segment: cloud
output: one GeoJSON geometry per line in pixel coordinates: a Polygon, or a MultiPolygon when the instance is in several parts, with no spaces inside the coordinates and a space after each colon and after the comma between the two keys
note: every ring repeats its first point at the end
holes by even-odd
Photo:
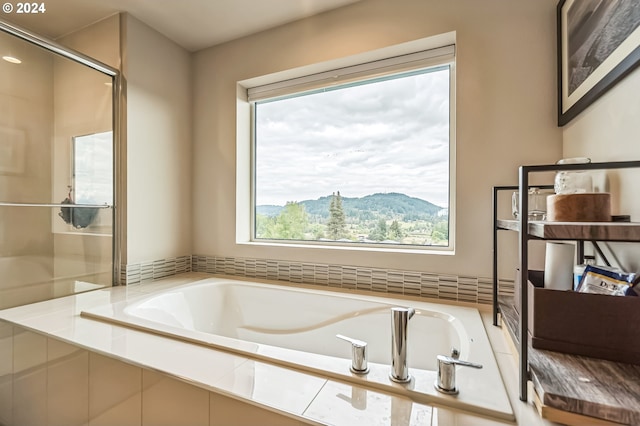
{"type": "Polygon", "coordinates": [[[394,79],[271,102],[260,103],[257,107],[256,190],[257,204],[283,204],[288,201],[299,201],[318,198],[339,190],[345,197],[357,197],[380,192],[399,192],[427,200],[441,206],[448,206],[449,134],[449,99],[448,70],[441,70],[408,78],[394,79]]]}

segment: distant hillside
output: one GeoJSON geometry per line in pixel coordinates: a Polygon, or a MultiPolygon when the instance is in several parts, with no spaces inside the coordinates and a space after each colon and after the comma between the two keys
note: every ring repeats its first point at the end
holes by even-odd
{"type": "MultiPolygon", "coordinates": [[[[357,218],[361,220],[373,220],[380,216],[391,217],[396,217],[400,220],[407,221],[426,219],[435,215],[443,208],[424,200],[399,193],[378,193],[358,198],[342,197],[343,210],[347,218],[357,218]]],[[[329,218],[329,208],[332,196],[325,196],[315,200],[307,200],[299,202],[310,216],[320,218],[329,218]]],[[[269,216],[277,216],[283,207],[282,206],[264,205],[256,208],[258,214],[269,216]]]]}

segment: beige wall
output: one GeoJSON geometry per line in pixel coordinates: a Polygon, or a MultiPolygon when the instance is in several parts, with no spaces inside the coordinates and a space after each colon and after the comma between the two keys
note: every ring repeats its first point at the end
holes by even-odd
{"type": "Polygon", "coordinates": [[[124,15],[123,74],[126,81],[126,223],[126,247],[123,246],[126,264],[191,254],[191,151],[191,70],[189,53],[165,37],[130,15],[124,15]]]}
{"type": "MultiPolygon", "coordinates": [[[[569,123],[563,127],[563,157],[587,156],[596,161],[640,160],[640,144],[639,140],[640,130],[640,104],[637,99],[640,92],[640,69],[638,68],[569,123]]],[[[625,171],[611,171],[607,172],[612,199],[612,213],[631,215],[631,221],[640,221],[640,200],[638,196],[640,177],[640,170],[629,170],[625,171]]],[[[614,252],[623,268],[635,272],[640,271],[640,250],[637,245],[627,244],[613,245],[614,252]]]]}
{"type": "MultiPolygon", "coordinates": [[[[457,0],[442,1],[408,0],[369,0],[198,52],[194,56],[194,144],[193,155],[194,215],[193,254],[276,259],[365,266],[481,276],[491,276],[491,189],[493,185],[516,184],[518,165],[554,162],[561,156],[561,133],[555,122],[555,0],[529,2],[457,0]],[[236,83],[242,80],[357,54],[455,30],[457,41],[457,135],[456,256],[402,253],[389,254],[360,251],[253,246],[236,243],[236,138],[236,101],[236,83]]],[[[512,257],[506,263],[509,271],[515,261],[512,257]]]]}
{"type": "MultiPolygon", "coordinates": [[[[123,71],[123,88],[120,177],[123,183],[120,205],[124,218],[121,224],[124,241],[122,248],[122,263],[134,263],[191,254],[191,180],[190,173],[191,151],[191,74],[189,53],[133,16],[122,14],[108,18],[62,39],[62,43],[123,71]]],[[[60,247],[73,248],[68,235],[60,238],[60,247]]],[[[81,118],[96,111],[91,109],[77,113],[81,118]]],[[[88,120],[79,120],[86,125],[88,120]]]]}

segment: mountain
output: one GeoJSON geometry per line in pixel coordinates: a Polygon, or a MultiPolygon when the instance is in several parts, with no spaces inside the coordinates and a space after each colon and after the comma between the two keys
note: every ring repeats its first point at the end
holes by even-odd
{"type": "MultiPolygon", "coordinates": [[[[401,220],[408,221],[427,219],[437,214],[443,208],[424,200],[399,193],[377,193],[357,198],[342,197],[343,210],[346,217],[358,218],[362,220],[371,220],[381,216],[390,217],[396,217],[401,220]]],[[[332,196],[325,196],[314,200],[307,200],[299,202],[310,216],[320,218],[329,218],[329,208],[332,196]]],[[[277,216],[283,207],[270,205],[256,207],[257,213],[267,216],[277,216]]]]}
{"type": "Polygon", "coordinates": [[[283,206],[273,205],[260,205],[262,206],[257,206],[256,211],[257,209],[257,213],[266,216],[273,217],[278,216],[278,215],[283,208],[283,206]]]}

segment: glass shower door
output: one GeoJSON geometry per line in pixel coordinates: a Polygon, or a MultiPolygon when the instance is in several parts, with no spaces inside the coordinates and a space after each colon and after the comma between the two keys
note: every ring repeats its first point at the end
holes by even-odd
{"type": "Polygon", "coordinates": [[[91,66],[92,60],[60,47],[37,36],[16,34],[13,27],[0,22],[0,145],[0,309],[58,297],[112,285],[114,281],[114,131],[114,79],[118,72],[96,62],[97,67],[91,66]]]}

